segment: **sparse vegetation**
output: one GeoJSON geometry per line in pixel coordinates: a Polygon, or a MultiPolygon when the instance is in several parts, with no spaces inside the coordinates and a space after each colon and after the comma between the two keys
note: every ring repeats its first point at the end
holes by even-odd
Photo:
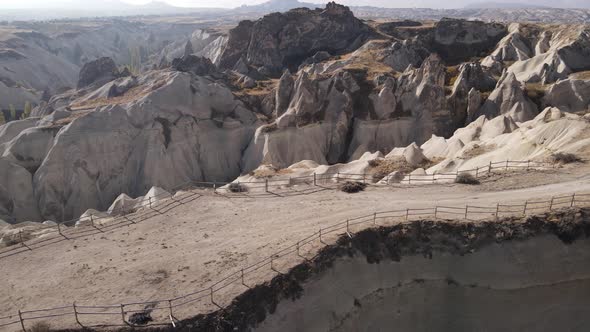
{"type": "Polygon", "coordinates": [[[529,99],[530,99],[540,108],[542,108],[542,100],[545,95],[546,91],[546,86],[540,83],[527,83],[525,86],[525,92],[529,99]]]}
{"type": "Polygon", "coordinates": [[[428,160],[418,165],[414,166],[410,164],[406,161],[404,157],[395,157],[393,158],[381,159],[377,159],[369,161],[369,166],[372,168],[369,173],[372,173],[373,179],[376,182],[384,178],[388,175],[395,171],[397,171],[403,174],[408,174],[418,168],[426,169],[431,167],[441,161],[439,160],[428,160]]]}
{"type": "Polygon", "coordinates": [[[448,66],[450,67],[446,67],[445,74],[445,85],[451,87],[454,85],[456,81],[460,74],[458,66],[448,66]]]}
{"type": "Polygon", "coordinates": [[[276,123],[271,123],[273,124],[268,124],[261,127],[261,133],[270,133],[275,131],[278,130],[278,127],[276,123]]]}
{"type": "Polygon", "coordinates": [[[146,325],[154,319],[151,316],[151,310],[146,310],[142,312],[137,312],[130,315],[129,320],[130,323],[136,325],[146,325]]]}
{"type": "Polygon", "coordinates": [[[471,149],[467,150],[468,151],[463,152],[462,157],[465,159],[470,159],[481,155],[493,150],[496,147],[492,146],[482,146],[478,144],[474,144],[471,149]]]}
{"type": "Polygon", "coordinates": [[[232,183],[228,185],[228,190],[233,193],[239,193],[246,192],[249,190],[245,186],[239,183],[232,183]]]}
{"type": "Polygon", "coordinates": [[[565,164],[581,162],[581,158],[576,155],[572,153],[553,153],[551,157],[553,161],[553,162],[558,163],[565,164]]]}
{"type": "Polygon", "coordinates": [[[468,173],[459,173],[456,178],[455,181],[455,183],[472,185],[476,185],[480,184],[480,181],[475,178],[472,174],[468,173]]]}
{"type": "Polygon", "coordinates": [[[280,169],[272,165],[265,165],[265,166],[250,172],[250,175],[255,177],[258,178],[268,178],[276,175],[280,175],[292,173],[293,172],[289,169],[280,169]]]}
{"type": "Polygon", "coordinates": [[[24,107],[24,111],[21,118],[24,119],[29,118],[31,114],[32,110],[32,106],[30,102],[26,101],[24,107]]]}
{"type": "Polygon", "coordinates": [[[10,121],[18,120],[17,119],[17,115],[15,106],[12,104],[9,105],[10,117],[10,121]]]}
{"type": "Polygon", "coordinates": [[[339,189],[343,192],[348,193],[357,193],[363,191],[364,191],[368,184],[360,182],[347,181],[340,185],[339,189]]]}

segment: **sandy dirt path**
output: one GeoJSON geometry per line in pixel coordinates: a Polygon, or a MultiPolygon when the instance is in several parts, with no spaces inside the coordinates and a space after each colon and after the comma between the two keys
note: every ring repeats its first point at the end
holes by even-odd
{"type": "MultiPolygon", "coordinates": [[[[78,305],[91,304],[113,304],[171,298],[206,287],[222,277],[288,246],[326,226],[354,217],[382,211],[410,208],[432,207],[436,205],[463,206],[467,204],[489,206],[499,203],[512,204],[532,199],[546,199],[554,195],[570,194],[574,192],[590,192],[590,177],[581,172],[574,172],[564,176],[552,174],[534,176],[557,181],[566,177],[568,181],[528,187],[533,182],[524,175],[520,184],[517,178],[491,180],[479,186],[471,186],[452,184],[397,188],[371,187],[360,194],[347,194],[333,190],[320,191],[306,195],[260,198],[226,198],[207,191],[201,191],[202,197],[138,224],[85,238],[68,241],[0,260],[0,269],[3,279],[3,286],[0,290],[0,315],[16,313],[18,309],[35,309],[71,304],[74,300],[78,305]],[[503,180],[517,189],[496,190],[503,180]]],[[[203,310],[213,309],[209,303],[180,308],[177,317],[184,318],[203,310]]],[[[272,277],[274,272],[266,270],[248,277],[248,283],[253,284],[272,277]]],[[[220,297],[219,301],[226,303],[245,288],[237,288],[220,297]]],[[[286,269],[296,263],[296,259],[276,262],[279,268],[286,269]]],[[[58,326],[75,326],[75,320],[67,317],[58,322],[58,326]]],[[[119,317],[106,316],[87,318],[105,321],[121,319],[119,317]]]]}

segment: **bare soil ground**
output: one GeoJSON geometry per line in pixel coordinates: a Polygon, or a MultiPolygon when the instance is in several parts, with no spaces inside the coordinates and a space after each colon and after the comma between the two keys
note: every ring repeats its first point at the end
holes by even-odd
{"type": "MultiPolygon", "coordinates": [[[[497,203],[513,204],[532,199],[545,199],[555,195],[577,192],[590,192],[590,178],[587,165],[576,165],[553,171],[497,175],[483,180],[480,186],[472,186],[455,184],[393,187],[369,187],[362,193],[348,194],[335,190],[318,188],[301,193],[294,191],[306,189],[294,187],[276,194],[250,194],[240,198],[215,194],[210,190],[198,190],[202,197],[138,224],[83,238],[60,242],[50,246],[0,260],[0,268],[3,278],[3,286],[0,290],[0,316],[14,314],[20,309],[32,309],[68,305],[75,301],[77,305],[110,304],[166,299],[204,288],[223,277],[291,245],[324,227],[355,217],[375,212],[409,208],[431,207],[436,205],[461,206],[468,204],[491,206],[497,203]]],[[[178,309],[175,314],[182,319],[213,308],[208,300],[178,309]]],[[[246,277],[246,283],[252,285],[269,279],[276,273],[268,269],[263,269],[246,277]]],[[[246,288],[239,285],[218,296],[217,301],[225,305],[246,288]]],[[[296,258],[275,261],[275,269],[285,271],[298,262],[296,258]]],[[[72,317],[51,320],[53,327],[76,327],[72,317]]],[[[121,322],[119,317],[107,316],[101,317],[82,317],[87,322],[121,322]]],[[[318,242],[301,249],[306,254],[322,245],[318,242]]]]}

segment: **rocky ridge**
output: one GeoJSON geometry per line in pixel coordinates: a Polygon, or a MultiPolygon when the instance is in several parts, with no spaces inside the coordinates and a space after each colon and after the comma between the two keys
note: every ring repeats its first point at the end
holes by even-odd
{"type": "MultiPolygon", "coordinates": [[[[455,153],[477,139],[475,133],[468,138],[462,133],[481,130],[484,122],[504,123],[500,133],[513,132],[521,124],[535,119],[545,107],[559,107],[555,112],[587,112],[590,95],[588,80],[584,73],[588,41],[586,28],[579,26],[505,25],[444,19],[432,25],[404,24],[383,29],[356,19],[347,7],[331,3],[321,10],[296,9],[283,14],[272,14],[254,22],[245,20],[225,36],[207,36],[198,48],[192,41],[185,43],[180,56],[139,74],[117,69],[106,58],[87,64],[81,74],[79,88],[60,93],[33,111],[34,118],[12,122],[0,127],[0,167],[6,176],[0,180],[0,218],[11,222],[31,220],[61,220],[75,218],[90,208],[103,211],[122,193],[137,198],[154,185],[169,190],[183,183],[199,181],[230,181],[263,165],[284,168],[305,160],[321,165],[332,165],[357,160],[367,153],[386,155],[399,147],[416,146],[426,151],[429,145],[455,153]],[[535,66],[522,65],[537,58],[552,59],[558,57],[564,61],[545,65],[542,74],[536,75],[535,66]],[[309,22],[309,29],[298,31],[294,27],[301,22],[309,22]],[[270,30],[284,34],[278,40],[270,30]],[[561,62],[569,68],[561,71],[561,62]]],[[[458,165],[454,156],[441,151],[437,158],[451,158],[439,168],[452,169],[458,165]]],[[[429,159],[437,153],[424,153],[429,159]]]]}

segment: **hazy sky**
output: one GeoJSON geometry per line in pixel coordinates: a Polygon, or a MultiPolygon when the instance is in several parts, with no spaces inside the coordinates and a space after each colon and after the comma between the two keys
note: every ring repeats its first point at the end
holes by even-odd
{"type": "MultiPolygon", "coordinates": [[[[436,0],[340,0],[339,3],[350,5],[369,5],[385,7],[429,7],[436,8],[443,7],[447,8],[462,7],[468,4],[480,2],[503,2],[536,4],[536,3],[558,7],[588,7],[590,0],[448,0],[444,1],[436,0]]],[[[0,0],[0,8],[54,8],[58,7],[62,8],[80,8],[96,6],[97,4],[104,5],[119,0],[0,0]]],[[[192,7],[225,7],[229,8],[239,6],[243,4],[255,4],[266,2],[266,0],[166,0],[164,1],[175,6],[192,7]]],[[[148,0],[120,0],[128,3],[137,4],[144,4],[152,1],[148,0]]],[[[324,3],[329,0],[302,0],[307,2],[324,3]]]]}

